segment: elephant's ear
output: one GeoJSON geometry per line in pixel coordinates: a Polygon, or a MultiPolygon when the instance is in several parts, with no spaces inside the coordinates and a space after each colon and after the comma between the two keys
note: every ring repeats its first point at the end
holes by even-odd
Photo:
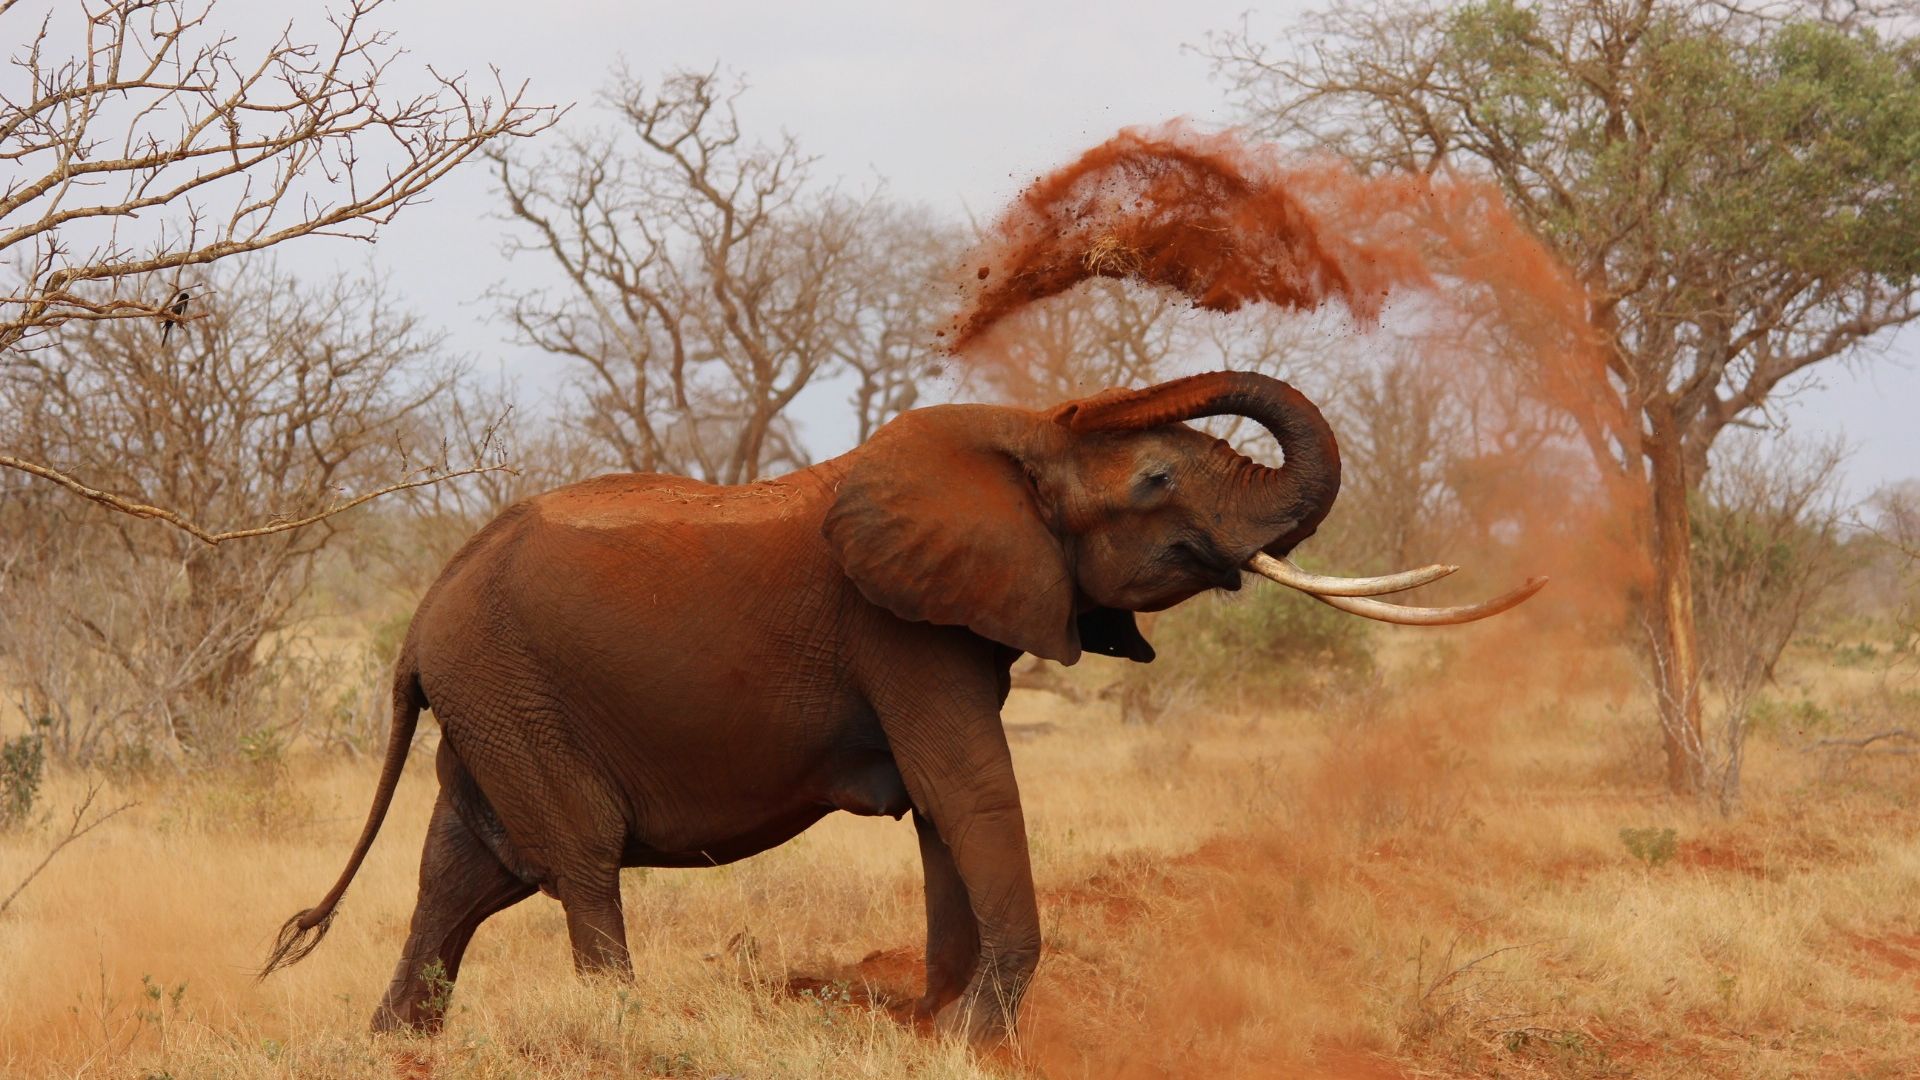
{"type": "Polygon", "coordinates": [[[1107,656],[1123,658],[1142,663],[1152,662],[1156,655],[1155,650],[1139,631],[1133,611],[1109,608],[1097,608],[1080,614],[1076,621],[1081,644],[1085,651],[1107,656]]]}
{"type": "Polygon", "coordinates": [[[1013,411],[981,406],[942,406],[908,412],[890,422],[853,455],[822,530],[842,568],[867,599],[904,619],[967,627],[985,638],[1064,664],[1074,664],[1082,653],[1074,616],[1075,589],[1062,543],[1049,527],[1027,469],[1009,443],[1009,425],[1035,422],[1013,411]]]}

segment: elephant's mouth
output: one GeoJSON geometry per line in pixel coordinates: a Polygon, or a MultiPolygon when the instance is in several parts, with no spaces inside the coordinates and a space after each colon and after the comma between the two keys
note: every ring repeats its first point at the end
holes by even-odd
{"type": "Polygon", "coordinates": [[[1238,591],[1242,583],[1242,566],[1203,537],[1198,540],[1183,539],[1174,545],[1175,557],[1198,575],[1209,587],[1229,591],[1238,591]]]}

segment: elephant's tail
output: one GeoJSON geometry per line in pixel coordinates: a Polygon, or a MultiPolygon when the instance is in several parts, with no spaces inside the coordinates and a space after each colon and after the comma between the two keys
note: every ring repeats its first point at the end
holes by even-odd
{"type": "Polygon", "coordinates": [[[379,781],[365,826],[339,879],[316,907],[301,911],[282,925],[270,956],[256,978],[261,979],[306,957],[323,940],[335,915],[335,909],[361,865],[381,827],[407,759],[420,712],[426,704],[410,660],[403,658],[394,686],[393,710],[389,741],[379,781]]]}

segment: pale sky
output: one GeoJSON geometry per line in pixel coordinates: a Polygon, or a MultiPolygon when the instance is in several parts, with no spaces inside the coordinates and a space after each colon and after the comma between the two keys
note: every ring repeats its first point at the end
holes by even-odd
{"type": "MultiPolygon", "coordinates": [[[[1240,21],[1248,0],[1118,0],[1081,4],[971,0],[964,4],[823,0],[807,3],[593,0],[401,0],[378,15],[410,53],[410,62],[484,76],[489,65],[530,83],[532,100],[579,103],[567,123],[600,123],[591,98],[619,60],[650,79],[677,67],[721,66],[749,81],[741,116],[750,133],[790,132],[819,160],[818,173],[861,186],[884,180],[889,195],[951,215],[990,218],[1029,180],[1125,126],[1185,116],[1210,126],[1234,119],[1224,91],[1190,47],[1240,21]]],[[[296,269],[332,262],[354,270],[373,262],[420,313],[451,331],[453,346],[485,369],[502,368],[528,398],[553,386],[556,361],[512,346],[482,295],[493,283],[538,281],[549,272],[530,255],[510,264],[498,248],[504,231],[484,167],[472,166],[435,189],[431,202],[409,208],[375,248],[335,241],[302,242],[282,258],[296,269]]],[[[1784,414],[1795,433],[1842,432],[1854,446],[1849,486],[1861,495],[1887,481],[1920,473],[1920,432],[1909,412],[1920,399],[1920,331],[1911,331],[1866,363],[1829,367],[1785,405],[1784,414]]],[[[803,399],[800,417],[812,453],[821,458],[845,450],[852,431],[836,392],[803,399]]],[[[222,0],[214,19],[256,27],[285,19],[283,7],[222,0]]],[[[1262,6],[1250,16],[1257,31],[1278,37],[1294,14],[1313,5],[1293,1],[1262,6]]]]}

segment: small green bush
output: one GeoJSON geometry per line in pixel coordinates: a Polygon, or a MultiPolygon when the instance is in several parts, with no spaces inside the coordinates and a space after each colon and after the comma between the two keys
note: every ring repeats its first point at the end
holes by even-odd
{"type": "Polygon", "coordinates": [[[42,718],[25,734],[0,742],[0,831],[26,824],[33,812],[45,774],[46,758],[45,750],[46,732],[51,725],[51,718],[42,718]]]}
{"type": "Polygon", "coordinates": [[[1871,643],[1862,641],[1847,645],[1835,645],[1832,650],[1833,659],[1836,665],[1845,668],[1855,668],[1871,666],[1880,658],[1879,650],[1871,643]]]}
{"type": "Polygon", "coordinates": [[[382,670],[391,667],[401,648],[413,617],[413,608],[401,608],[376,624],[368,647],[382,670]]]}
{"type": "Polygon", "coordinates": [[[1749,707],[1747,721],[1749,730],[1774,737],[1789,732],[1805,737],[1829,733],[1835,728],[1834,717],[1827,709],[1810,699],[1802,698],[1797,701],[1784,701],[1765,694],[1756,698],[1749,707]]]}
{"type": "Polygon", "coordinates": [[[1619,833],[1620,838],[1630,855],[1652,870],[1671,860],[1677,852],[1677,835],[1675,829],[1669,827],[1663,828],[1647,827],[1643,828],[1622,828],[1619,833]]]}
{"type": "Polygon", "coordinates": [[[1153,635],[1165,643],[1160,650],[1187,674],[1202,680],[1240,680],[1270,676],[1292,683],[1304,675],[1372,675],[1376,665],[1367,623],[1290,590],[1252,582],[1240,594],[1206,593],[1171,611],[1156,624],[1153,635]]]}

